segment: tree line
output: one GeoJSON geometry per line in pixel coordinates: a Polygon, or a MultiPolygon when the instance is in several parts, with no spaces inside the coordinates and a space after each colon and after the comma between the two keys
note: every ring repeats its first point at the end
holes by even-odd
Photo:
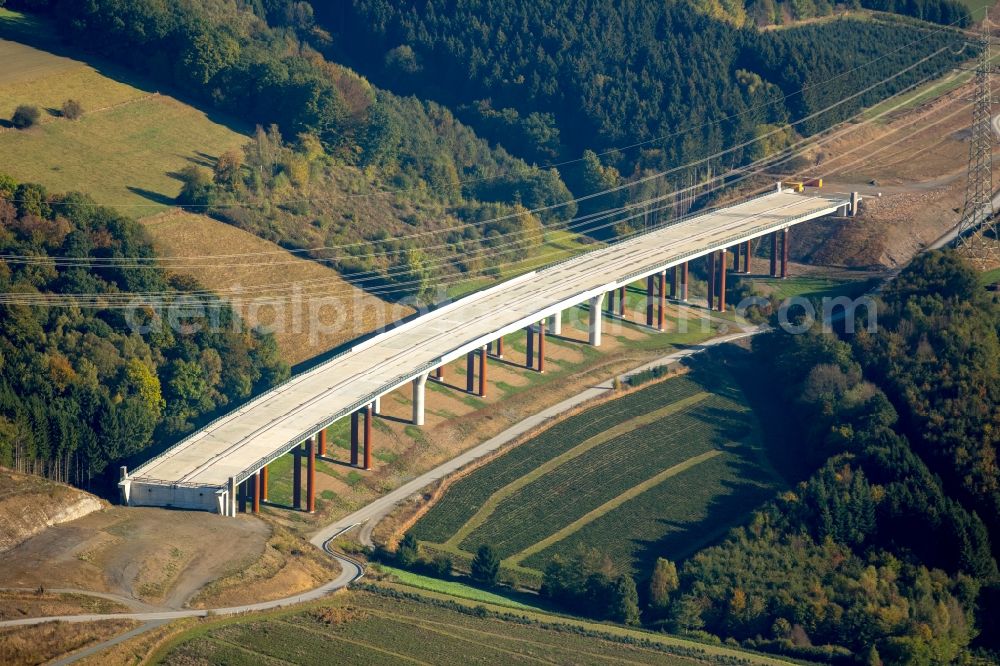
{"type": "MultiPolygon", "coordinates": [[[[742,7],[739,2],[667,3],[650,0],[622,3],[605,0],[478,2],[353,0],[333,5],[314,4],[318,21],[333,30],[335,50],[366,75],[400,93],[418,92],[449,105],[482,134],[524,158],[541,163],[579,158],[588,148],[601,155],[602,162],[629,178],[645,169],[662,169],[705,158],[804,118],[895,73],[948,45],[949,49],[911,71],[797,127],[800,134],[811,135],[930,74],[940,73],[960,61],[961,34],[947,30],[928,31],[920,26],[886,17],[875,20],[837,20],[778,31],[758,31],[728,17],[742,7]]],[[[699,177],[743,163],[792,139],[792,132],[774,145],[755,144],[700,165],[699,177]]],[[[573,192],[584,195],[579,167],[567,165],[562,170],[573,192]]]]}
{"type": "MultiPolygon", "coordinates": [[[[0,465],[91,488],[108,467],[177,439],[208,414],[238,402],[288,376],[288,367],[281,362],[273,338],[245,329],[226,304],[209,298],[203,305],[212,312],[217,326],[196,325],[175,327],[153,325],[158,318],[151,303],[128,310],[77,305],[63,306],[0,304],[0,465]]],[[[140,225],[78,193],[54,194],[37,184],[20,183],[0,174],[0,256],[0,293],[40,297],[63,294],[104,295],[146,292],[169,293],[198,287],[186,279],[168,275],[155,264],[155,255],[140,225]]]]}

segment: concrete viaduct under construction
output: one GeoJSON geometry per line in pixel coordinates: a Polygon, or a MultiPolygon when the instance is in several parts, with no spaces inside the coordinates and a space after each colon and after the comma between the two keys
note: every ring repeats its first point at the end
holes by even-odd
{"type": "Polygon", "coordinates": [[[784,277],[787,273],[789,228],[832,213],[856,213],[858,195],[849,198],[782,190],[780,183],[776,191],[718,210],[700,214],[492,286],[387,330],[296,376],[203,427],[132,472],[122,468],[120,487],[123,502],[137,506],[158,506],[210,511],[232,516],[243,510],[259,511],[261,502],[267,500],[268,464],[290,452],[294,454],[293,497],[295,509],[314,511],[316,494],[315,471],[317,458],[327,455],[326,427],[342,419],[351,419],[350,465],[368,470],[372,464],[372,425],[381,397],[409,383],[412,387],[412,423],[424,425],[425,383],[441,378],[443,365],[463,357],[467,360],[466,390],[485,395],[488,355],[503,356],[502,336],[523,330],[527,333],[527,366],[543,371],[546,331],[559,335],[563,310],[588,304],[589,345],[601,345],[603,316],[624,313],[624,287],[638,281],[646,282],[646,325],[662,330],[669,272],[670,298],[687,301],[689,262],[707,257],[709,279],[708,304],[711,309],[726,310],[725,283],[732,251],[736,271],[750,272],[750,241],[771,235],[770,275],[784,277]]]}

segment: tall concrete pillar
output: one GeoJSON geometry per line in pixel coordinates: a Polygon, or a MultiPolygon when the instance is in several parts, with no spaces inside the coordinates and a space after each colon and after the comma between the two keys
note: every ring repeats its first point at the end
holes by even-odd
{"type": "Polygon", "coordinates": [[[326,428],[320,430],[317,436],[318,444],[318,455],[321,457],[325,457],[327,452],[327,437],[326,428]]]}
{"type": "Polygon", "coordinates": [[[618,301],[618,313],[619,317],[624,318],[626,311],[626,303],[627,285],[619,288],[618,301]]]}
{"type": "Polygon", "coordinates": [[[662,331],[664,330],[666,287],[666,271],[661,271],[658,276],[658,299],[657,322],[657,330],[662,331]]]}
{"type": "Polygon", "coordinates": [[[673,300],[677,300],[679,291],[679,286],[680,266],[673,266],[672,270],[670,286],[670,298],[673,300]]]}
{"type": "Polygon", "coordinates": [[[859,192],[852,192],[850,196],[850,214],[852,217],[858,215],[859,209],[859,205],[861,198],[859,192]]]}
{"type": "Polygon", "coordinates": [[[770,269],[770,277],[777,277],[777,264],[779,251],[778,242],[778,232],[773,232],[771,235],[771,246],[770,269]]]}
{"type": "Polygon", "coordinates": [[[315,510],[316,488],[315,472],[316,468],[315,449],[315,445],[313,437],[306,440],[307,473],[306,496],[306,511],[312,514],[315,510]]]}
{"type": "Polygon", "coordinates": [[[238,487],[239,505],[239,513],[246,513],[247,509],[247,484],[245,479],[244,482],[240,483],[238,487]]]}
{"type": "Polygon", "coordinates": [[[504,353],[504,341],[503,337],[499,337],[496,342],[496,350],[497,348],[496,354],[497,358],[503,359],[504,353]]]}
{"type": "Polygon", "coordinates": [[[534,333],[533,326],[528,325],[525,329],[526,337],[526,353],[525,368],[534,368],[534,333]]]}
{"type": "Polygon", "coordinates": [[[649,328],[653,326],[654,312],[654,293],[655,279],[653,275],[647,277],[646,284],[646,324],[649,328]]]}
{"type": "Polygon", "coordinates": [[[435,378],[441,381],[444,377],[444,365],[442,364],[442,365],[437,367],[435,370],[435,378]]]}
{"type": "MultiPolygon", "coordinates": [[[[538,326],[538,364],[537,369],[539,373],[544,372],[545,330],[545,320],[542,320],[538,326]]],[[[599,312],[597,316],[601,316],[599,312]]]]}
{"type": "Polygon", "coordinates": [[[726,312],[726,277],[728,269],[729,260],[728,255],[729,254],[727,249],[722,249],[720,253],[719,280],[719,312],[726,312]]]}
{"type": "Polygon", "coordinates": [[[359,463],[359,411],[354,411],[351,415],[351,465],[357,467],[359,463]]]}
{"type": "Polygon", "coordinates": [[[562,313],[558,312],[548,318],[548,322],[549,331],[554,335],[561,335],[561,327],[562,313]]]}
{"type": "Polygon", "coordinates": [[[301,444],[297,444],[292,450],[293,460],[293,507],[299,511],[302,507],[302,476],[301,453],[301,444]]]}
{"type": "Polygon", "coordinates": [[[258,473],[253,474],[253,486],[252,509],[254,514],[260,514],[261,494],[261,473],[258,469],[258,473]]]}
{"type": "Polygon", "coordinates": [[[744,262],[743,271],[746,275],[751,273],[751,268],[752,250],[751,241],[747,240],[745,243],[744,252],[744,262]]]}
{"type": "Polygon", "coordinates": [[[364,469],[369,471],[372,467],[372,423],[373,419],[372,406],[370,405],[364,409],[364,469]]]}
{"type": "Polygon", "coordinates": [[[235,477],[230,477],[228,484],[227,500],[226,504],[228,510],[226,514],[231,517],[235,517],[237,514],[237,504],[238,486],[235,477]]]}
{"type": "Polygon", "coordinates": [[[475,372],[476,352],[472,351],[467,353],[466,363],[467,367],[466,378],[466,391],[469,393],[473,393],[475,389],[474,383],[475,377],[475,372]]]}
{"type": "Polygon", "coordinates": [[[374,414],[377,415],[381,414],[381,396],[374,399],[372,405],[374,414]]]}
{"type": "Polygon", "coordinates": [[[423,373],[412,380],[412,421],[414,425],[421,426],[425,424],[425,390],[428,377],[428,373],[423,373]]]}
{"type": "Polygon", "coordinates": [[[715,275],[716,277],[716,267],[715,252],[710,252],[707,258],[707,273],[708,277],[707,294],[707,306],[709,310],[714,310],[714,301],[716,290],[715,275]]]}
{"type": "Polygon", "coordinates": [[[789,229],[787,228],[783,230],[782,237],[781,271],[780,277],[784,280],[787,276],[788,272],[789,248],[789,229]]]}
{"type": "Polygon", "coordinates": [[[681,300],[684,302],[688,302],[689,270],[689,262],[685,261],[683,265],[682,274],[682,283],[681,300]]]}
{"type": "Polygon", "coordinates": [[[485,346],[479,350],[479,370],[478,393],[479,397],[485,397],[486,393],[487,373],[487,350],[485,346]]]}
{"type": "Polygon", "coordinates": [[[614,316],[616,312],[615,309],[615,303],[616,291],[617,290],[613,289],[608,292],[607,299],[607,314],[610,316],[614,316]]]}
{"type": "Polygon", "coordinates": [[[604,295],[600,294],[591,298],[589,305],[589,344],[596,346],[601,346],[601,332],[602,316],[601,311],[604,295]]]}
{"type": "Polygon", "coordinates": [[[260,471],[261,497],[261,501],[264,502],[268,501],[269,471],[268,467],[264,466],[260,471]]]}

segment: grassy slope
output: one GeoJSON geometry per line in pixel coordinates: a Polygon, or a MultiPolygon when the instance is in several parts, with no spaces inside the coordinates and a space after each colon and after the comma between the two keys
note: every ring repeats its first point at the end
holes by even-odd
{"type": "MultiPolygon", "coordinates": [[[[711,657],[740,658],[750,663],[783,664],[781,660],[642,631],[552,616],[528,610],[517,611],[483,602],[475,606],[501,615],[471,613],[469,601],[445,608],[439,603],[455,603],[437,593],[420,591],[418,597],[395,598],[366,591],[353,591],[307,608],[275,612],[261,619],[232,618],[198,626],[170,641],[153,656],[152,663],[205,663],[256,664],[289,660],[299,663],[408,663],[465,664],[473,658],[484,663],[516,663],[546,661],[586,664],[629,663],[653,663],[674,666],[711,662],[711,657]]],[[[389,591],[416,592],[413,588],[386,585],[389,591]]]]}
{"type": "Polygon", "coordinates": [[[156,92],[154,88],[136,81],[119,69],[91,60],[86,63],[13,41],[19,38],[45,42],[46,24],[13,12],[0,10],[0,109],[0,118],[7,118],[18,104],[35,104],[44,111],[39,125],[26,131],[0,130],[0,151],[4,156],[2,169],[21,181],[39,182],[56,191],[81,191],[137,217],[162,210],[180,191],[180,183],[172,174],[191,164],[211,164],[214,157],[228,149],[239,147],[246,138],[231,128],[213,121],[203,112],[156,92]],[[70,121],[58,116],[58,109],[70,97],[80,100],[86,113],[80,120],[70,121]]]}
{"type": "Polygon", "coordinates": [[[555,553],[568,554],[579,546],[600,547],[620,569],[642,570],[658,554],[680,559],[691,552],[693,544],[703,545],[720,534],[781,485],[763,453],[763,437],[738,386],[717,366],[710,377],[703,371],[667,381],[580,414],[561,423],[459,481],[415,526],[415,534],[433,548],[466,557],[483,541],[500,548],[508,566],[539,571],[555,553]],[[683,409],[669,410],[671,404],[685,404],[683,409]],[[602,480],[598,483],[587,481],[596,473],[602,480]]]}

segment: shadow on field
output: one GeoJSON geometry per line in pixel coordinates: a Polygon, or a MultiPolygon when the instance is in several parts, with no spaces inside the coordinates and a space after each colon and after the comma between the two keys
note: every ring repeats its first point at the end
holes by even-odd
{"type": "Polygon", "coordinates": [[[172,205],[176,202],[174,198],[161,193],[134,186],[125,186],[129,191],[155,203],[166,205],[172,205]]]}

